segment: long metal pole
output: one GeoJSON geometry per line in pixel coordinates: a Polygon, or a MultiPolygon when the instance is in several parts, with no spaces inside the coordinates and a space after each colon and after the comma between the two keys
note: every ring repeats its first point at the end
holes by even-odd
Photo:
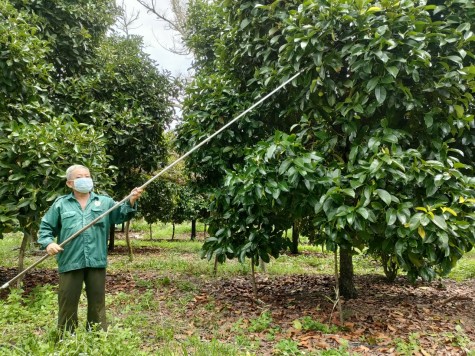
{"type": "MultiPolygon", "coordinates": [[[[225,130],[242,117],[259,105],[299,76],[304,71],[301,70],[265,96],[256,102],[221,128],[205,139],[200,142],[187,152],[170,164],[157,174],[144,183],[140,188],[143,189],[155,180],[199,148],[204,145],[220,133],[225,130]]],[[[131,193],[95,219],[62,242],[59,246],[62,247],[78,236],[87,229],[92,226],[129,199],[134,194],[131,193]]],[[[46,254],[27,268],[25,269],[10,280],[0,287],[0,289],[8,288],[11,284],[25,274],[30,270],[51,256],[46,254]]]]}

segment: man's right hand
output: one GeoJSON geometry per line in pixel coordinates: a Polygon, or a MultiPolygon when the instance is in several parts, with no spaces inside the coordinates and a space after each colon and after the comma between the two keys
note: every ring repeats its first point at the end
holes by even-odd
{"type": "Polygon", "coordinates": [[[50,255],[52,256],[64,250],[63,249],[63,248],[57,244],[53,242],[54,243],[49,244],[46,248],[46,252],[50,255]]]}

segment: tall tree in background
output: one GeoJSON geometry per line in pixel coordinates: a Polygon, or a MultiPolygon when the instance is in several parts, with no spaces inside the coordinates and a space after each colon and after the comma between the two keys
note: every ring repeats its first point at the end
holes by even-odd
{"type": "Polygon", "coordinates": [[[90,167],[99,188],[112,194],[111,186],[115,183],[114,195],[122,195],[138,184],[143,173],[155,171],[163,162],[167,152],[162,137],[165,127],[174,117],[172,102],[175,90],[174,82],[168,73],[159,71],[153,61],[144,53],[141,40],[137,37],[125,38],[113,34],[106,36],[118,12],[113,1],[106,0],[94,1],[84,0],[77,2],[58,0],[51,2],[11,0],[0,4],[0,69],[2,73],[0,84],[1,101],[0,106],[0,153],[1,159],[0,176],[5,179],[0,188],[3,200],[0,204],[0,233],[19,229],[25,232],[25,238],[34,235],[41,215],[56,196],[64,193],[64,170],[72,163],[82,163],[90,167]]]}
{"type": "Polygon", "coordinates": [[[96,131],[93,127],[81,125],[70,117],[56,114],[51,103],[53,95],[50,88],[57,78],[59,58],[55,63],[50,62],[56,45],[43,31],[45,27],[45,19],[28,7],[22,8],[23,3],[6,1],[0,4],[0,66],[2,73],[0,81],[1,102],[0,107],[0,176],[2,180],[0,187],[2,198],[0,205],[0,237],[3,233],[19,230],[24,234],[20,252],[19,267],[22,268],[24,252],[29,242],[36,233],[41,215],[57,196],[64,193],[64,171],[70,163],[80,161],[89,166],[101,183],[102,188],[107,189],[110,185],[109,174],[105,174],[110,159],[105,152],[105,142],[101,130],[96,131]]]}
{"type": "Polygon", "coordinates": [[[143,51],[142,40],[136,36],[123,37],[112,35],[102,41],[96,53],[96,68],[86,73],[63,80],[56,88],[57,101],[57,110],[74,117],[81,122],[97,126],[101,126],[107,139],[107,153],[113,157],[112,164],[119,168],[116,183],[117,194],[127,194],[131,186],[139,184],[142,174],[152,173],[166,161],[167,151],[163,136],[165,128],[174,119],[173,99],[176,94],[175,84],[169,73],[159,71],[157,64],[143,51]]]}
{"type": "Polygon", "coordinates": [[[183,150],[210,134],[298,70],[303,72],[292,84],[190,158],[189,167],[215,188],[210,237],[202,248],[209,259],[215,253],[220,261],[234,257],[268,261],[270,256],[277,257],[286,244],[283,235],[295,220],[305,220],[317,241],[332,250],[340,249],[341,291],[347,297],[355,296],[351,255],[364,248],[386,257],[406,271],[411,280],[421,277],[427,280],[446,274],[475,243],[473,162],[458,148],[465,147],[470,155],[474,142],[474,31],[475,8],[469,0],[446,1],[438,6],[419,1],[343,1],[325,2],[315,1],[298,2],[223,1],[209,5],[208,16],[196,21],[220,29],[209,42],[199,41],[199,34],[191,33],[190,41],[206,51],[197,59],[196,78],[188,88],[184,122],[179,131],[183,150]]]}
{"type": "MultiPolygon", "coordinates": [[[[194,180],[190,178],[186,170],[183,161],[175,165],[172,170],[166,172],[153,182],[149,186],[141,199],[141,205],[140,214],[150,226],[150,235],[152,231],[151,225],[159,221],[163,223],[171,223],[173,228],[171,238],[173,239],[175,235],[175,225],[188,221],[192,223],[191,235],[191,239],[195,238],[197,234],[196,229],[196,220],[206,218],[207,208],[206,203],[203,195],[199,193],[199,189],[193,186],[194,180]]],[[[178,157],[173,148],[175,137],[173,131],[166,134],[169,155],[167,165],[175,161],[178,157]]],[[[151,178],[147,176],[147,180],[151,178]]]]}

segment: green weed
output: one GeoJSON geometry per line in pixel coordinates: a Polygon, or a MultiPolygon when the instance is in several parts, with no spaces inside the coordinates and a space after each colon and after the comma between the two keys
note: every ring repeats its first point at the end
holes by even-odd
{"type": "Polygon", "coordinates": [[[462,326],[460,325],[456,325],[455,328],[455,332],[453,333],[444,333],[443,335],[446,339],[448,341],[454,346],[460,347],[462,349],[466,349],[470,347],[472,348],[475,347],[475,344],[472,343],[470,339],[465,333],[462,326]]]}
{"type": "Polygon", "coordinates": [[[312,319],[310,316],[305,316],[301,318],[294,321],[293,325],[295,329],[299,330],[301,329],[306,330],[319,331],[326,334],[335,333],[336,333],[340,330],[337,326],[333,325],[330,326],[328,325],[312,319]]]}
{"type": "Polygon", "coordinates": [[[261,332],[271,327],[272,321],[272,317],[269,311],[264,311],[259,317],[252,319],[249,320],[250,324],[247,329],[251,332],[261,332]]]}
{"type": "Polygon", "coordinates": [[[405,355],[412,355],[419,352],[420,351],[420,347],[419,340],[420,336],[419,333],[410,333],[407,341],[405,341],[399,338],[395,340],[396,348],[396,349],[400,354],[405,355]]]}
{"type": "Polygon", "coordinates": [[[281,339],[275,346],[274,350],[274,354],[279,355],[285,356],[294,355],[301,355],[305,354],[298,348],[298,342],[295,341],[290,339],[281,339]]]}
{"type": "Polygon", "coordinates": [[[215,339],[209,340],[202,340],[199,338],[194,336],[186,339],[179,343],[170,343],[165,346],[158,349],[155,354],[157,355],[170,356],[175,356],[180,355],[186,356],[190,355],[197,356],[219,356],[228,355],[226,356],[242,355],[242,353],[232,345],[224,343],[215,339]]]}
{"type": "Polygon", "coordinates": [[[318,354],[320,356],[349,356],[349,355],[353,356],[357,356],[359,354],[355,353],[350,353],[348,350],[347,346],[343,345],[344,346],[341,346],[337,349],[332,349],[320,351],[318,354]]]}

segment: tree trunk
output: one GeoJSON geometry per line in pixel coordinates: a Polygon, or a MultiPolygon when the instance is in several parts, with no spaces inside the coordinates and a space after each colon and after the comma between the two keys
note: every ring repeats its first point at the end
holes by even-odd
{"type": "Polygon", "coordinates": [[[218,264],[218,258],[216,255],[215,258],[213,270],[213,275],[215,278],[217,274],[218,264]]]}
{"type": "Polygon", "coordinates": [[[196,237],[196,219],[193,219],[191,222],[191,240],[194,241],[196,237]]]}
{"type": "Polygon", "coordinates": [[[149,230],[150,240],[154,239],[153,238],[152,231],[152,224],[149,224],[149,230]]]}
{"type": "Polygon", "coordinates": [[[108,251],[114,251],[115,245],[115,225],[110,225],[109,240],[108,251]]]}
{"type": "MultiPolygon", "coordinates": [[[[338,309],[340,320],[340,325],[343,325],[344,319],[343,321],[343,316],[342,305],[340,296],[339,279],[338,258],[338,253],[336,250],[334,253],[334,264],[335,284],[335,302],[338,307],[338,309]]],[[[330,323],[332,319],[333,318],[330,318],[330,323]]]]}
{"type": "Polygon", "coordinates": [[[204,224],[203,234],[203,238],[206,238],[207,234],[207,224],[204,224]]]}
{"type": "MultiPolygon", "coordinates": [[[[26,251],[30,244],[32,234],[28,231],[24,231],[23,236],[23,237],[19,253],[18,270],[18,272],[22,272],[24,269],[24,262],[26,251]]],[[[18,286],[21,281],[21,279],[18,280],[18,286]]]]}
{"type": "Polygon", "coordinates": [[[257,285],[255,273],[255,269],[254,258],[256,257],[252,257],[251,260],[251,278],[253,290],[254,299],[257,300],[257,285]]]}
{"type": "Polygon", "coordinates": [[[174,240],[175,234],[175,224],[176,223],[172,222],[172,238],[170,239],[174,240]]]}
{"type": "Polygon", "coordinates": [[[292,237],[291,252],[293,254],[298,254],[299,234],[299,225],[298,221],[294,221],[292,227],[292,234],[291,239],[292,237]]]}
{"type": "Polygon", "coordinates": [[[356,289],[354,285],[354,274],[352,256],[351,249],[344,248],[340,246],[340,274],[339,289],[340,295],[347,299],[357,298],[357,293],[356,289]]]}
{"type": "Polygon", "coordinates": [[[130,225],[130,221],[127,221],[125,225],[125,236],[127,245],[129,260],[131,263],[133,260],[133,253],[132,246],[130,240],[129,231],[130,225]]]}

